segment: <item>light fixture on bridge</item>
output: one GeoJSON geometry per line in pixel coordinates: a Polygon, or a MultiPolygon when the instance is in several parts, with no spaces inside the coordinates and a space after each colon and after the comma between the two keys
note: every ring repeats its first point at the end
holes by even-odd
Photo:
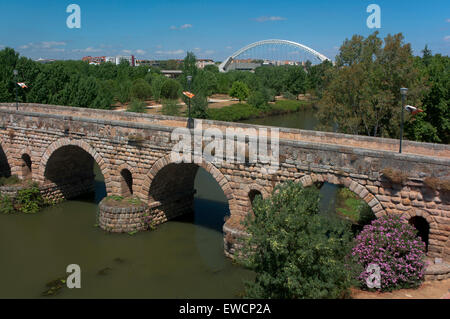
{"type": "MultiPolygon", "coordinates": [[[[194,122],[192,118],[191,117],[191,100],[192,99],[188,98],[188,123],[187,127],[188,129],[192,129],[194,126],[194,122]]],[[[189,75],[185,78],[187,79],[188,89],[189,93],[191,90],[191,88],[192,76],[189,75]]]]}
{"type": "Polygon", "coordinates": [[[402,144],[403,136],[404,118],[404,113],[406,98],[408,92],[408,88],[401,88],[400,91],[402,97],[401,116],[400,138],[399,152],[401,155],[402,151],[402,144]]]}
{"type": "Polygon", "coordinates": [[[18,110],[18,89],[17,85],[18,87],[17,81],[18,71],[19,70],[15,69],[13,71],[15,87],[16,103],[16,110],[18,110]]]}

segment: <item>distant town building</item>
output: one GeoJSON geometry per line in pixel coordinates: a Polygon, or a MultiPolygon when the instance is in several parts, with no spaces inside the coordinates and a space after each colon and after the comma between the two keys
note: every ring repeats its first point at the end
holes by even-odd
{"type": "Polygon", "coordinates": [[[202,69],[206,66],[209,65],[213,65],[216,63],[213,60],[209,59],[198,59],[196,63],[197,68],[202,69]]]}
{"type": "Polygon", "coordinates": [[[143,66],[156,67],[160,65],[160,63],[158,61],[142,59],[136,59],[135,65],[138,66],[143,66]]]}
{"type": "Polygon", "coordinates": [[[86,56],[82,58],[82,61],[85,61],[89,63],[90,64],[97,64],[104,63],[106,57],[104,56],[98,57],[86,56]]]}
{"type": "Polygon", "coordinates": [[[105,57],[105,62],[109,62],[111,63],[116,64],[116,57],[105,57]]]}
{"type": "Polygon", "coordinates": [[[169,78],[175,78],[181,75],[182,75],[183,71],[181,70],[161,70],[161,74],[169,78]]]}
{"type": "Polygon", "coordinates": [[[117,56],[116,59],[116,65],[119,65],[121,61],[128,61],[130,66],[136,66],[136,65],[135,61],[136,63],[135,56],[133,55],[129,56],[117,56]]]}

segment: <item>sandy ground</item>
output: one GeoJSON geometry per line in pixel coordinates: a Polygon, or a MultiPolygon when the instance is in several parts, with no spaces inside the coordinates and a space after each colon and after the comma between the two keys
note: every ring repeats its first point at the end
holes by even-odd
{"type": "Polygon", "coordinates": [[[450,279],[439,281],[428,281],[423,283],[422,286],[417,289],[404,289],[391,292],[387,292],[383,293],[363,291],[358,289],[352,289],[352,297],[355,299],[450,299],[450,279]]]}

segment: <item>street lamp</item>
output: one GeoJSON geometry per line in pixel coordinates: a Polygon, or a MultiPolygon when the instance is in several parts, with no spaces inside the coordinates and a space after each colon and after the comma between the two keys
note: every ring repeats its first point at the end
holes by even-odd
{"type": "MultiPolygon", "coordinates": [[[[192,118],[191,117],[191,98],[189,98],[188,101],[188,128],[190,129],[194,127],[194,122],[192,118]]],[[[191,89],[192,76],[187,76],[188,89],[189,93],[191,89]]]]}
{"type": "Polygon", "coordinates": [[[400,140],[399,153],[402,153],[402,143],[403,135],[404,117],[404,111],[407,93],[408,93],[408,88],[401,88],[400,91],[402,98],[402,103],[401,110],[402,108],[401,115],[401,119],[400,136],[400,140]]]}
{"type": "Polygon", "coordinates": [[[15,92],[16,98],[16,110],[18,110],[18,90],[17,85],[18,87],[17,80],[18,70],[14,69],[13,71],[14,77],[15,92]]]}

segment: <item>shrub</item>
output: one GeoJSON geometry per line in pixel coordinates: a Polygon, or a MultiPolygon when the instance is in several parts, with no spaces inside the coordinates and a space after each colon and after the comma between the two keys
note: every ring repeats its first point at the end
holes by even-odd
{"type": "Polygon", "coordinates": [[[152,91],[152,89],[149,83],[143,79],[137,79],[133,85],[131,89],[131,97],[137,99],[141,100],[145,100],[151,97],[152,91]]]}
{"type": "Polygon", "coordinates": [[[11,214],[15,212],[15,211],[12,199],[9,196],[0,194],[0,213],[3,214],[11,214]]]}
{"type": "Polygon", "coordinates": [[[429,177],[428,177],[424,179],[425,186],[426,184],[430,189],[435,190],[441,190],[445,192],[449,192],[450,190],[450,180],[445,180],[437,178],[429,177]]]}
{"type": "Polygon", "coordinates": [[[128,105],[127,111],[130,112],[141,113],[145,113],[146,109],[146,105],[143,101],[135,100],[134,101],[133,100],[129,106],[128,105]]]}
{"type": "Polygon", "coordinates": [[[207,114],[209,119],[221,121],[235,122],[237,121],[259,116],[260,111],[254,107],[247,104],[243,104],[239,103],[241,104],[236,104],[218,109],[211,108],[207,110],[207,114]]]}
{"type": "Polygon", "coordinates": [[[289,100],[297,100],[297,96],[288,91],[287,91],[283,93],[283,97],[289,100]]]}
{"type": "Polygon", "coordinates": [[[248,98],[250,91],[248,87],[245,83],[240,81],[237,81],[233,83],[231,88],[229,94],[231,97],[238,98],[240,102],[245,100],[248,98]]]}
{"type": "Polygon", "coordinates": [[[350,254],[352,238],[349,224],[343,221],[319,215],[319,191],[314,187],[303,188],[299,183],[288,182],[275,188],[271,198],[266,199],[256,198],[253,203],[254,216],[249,216],[246,222],[248,237],[243,240],[243,249],[237,259],[256,272],[255,282],[246,283],[246,296],[252,298],[340,298],[348,296],[349,289],[353,282],[354,274],[346,264],[346,256],[350,254]]]}
{"type": "Polygon", "coordinates": [[[206,97],[201,95],[197,95],[192,99],[191,104],[191,114],[193,118],[203,119],[207,118],[208,101],[206,97]]]}
{"type": "Polygon", "coordinates": [[[9,177],[0,177],[0,186],[14,185],[17,184],[21,183],[21,181],[18,177],[17,175],[13,175],[9,177]]]}
{"type": "Polygon", "coordinates": [[[163,102],[161,111],[163,115],[176,116],[178,116],[180,113],[180,107],[177,100],[164,100],[163,102]]]}
{"type": "Polygon", "coordinates": [[[424,278],[425,266],[425,245],[417,235],[417,231],[409,224],[403,222],[399,216],[385,216],[373,221],[370,225],[366,225],[363,230],[355,239],[355,245],[352,251],[352,256],[356,257],[356,262],[361,266],[363,270],[358,277],[362,287],[366,287],[366,280],[370,274],[365,271],[370,264],[377,264],[381,270],[381,291],[390,291],[396,289],[418,287],[424,278]]]}
{"type": "Polygon", "coordinates": [[[263,92],[258,90],[259,91],[252,92],[249,97],[248,100],[248,104],[257,108],[261,108],[266,107],[269,101],[269,96],[267,95],[263,92]]]}
{"type": "Polygon", "coordinates": [[[409,176],[405,173],[399,170],[396,170],[392,168],[386,168],[382,170],[383,176],[393,183],[398,184],[402,184],[407,181],[408,177],[409,176]]]}
{"type": "Polygon", "coordinates": [[[167,79],[164,83],[161,88],[161,97],[166,99],[170,99],[173,100],[178,98],[181,90],[181,86],[178,81],[171,79],[167,79]]]}
{"type": "Polygon", "coordinates": [[[40,192],[39,188],[35,185],[25,189],[19,190],[16,199],[16,204],[19,211],[25,213],[35,213],[39,212],[44,205],[44,201],[40,192]]]}

